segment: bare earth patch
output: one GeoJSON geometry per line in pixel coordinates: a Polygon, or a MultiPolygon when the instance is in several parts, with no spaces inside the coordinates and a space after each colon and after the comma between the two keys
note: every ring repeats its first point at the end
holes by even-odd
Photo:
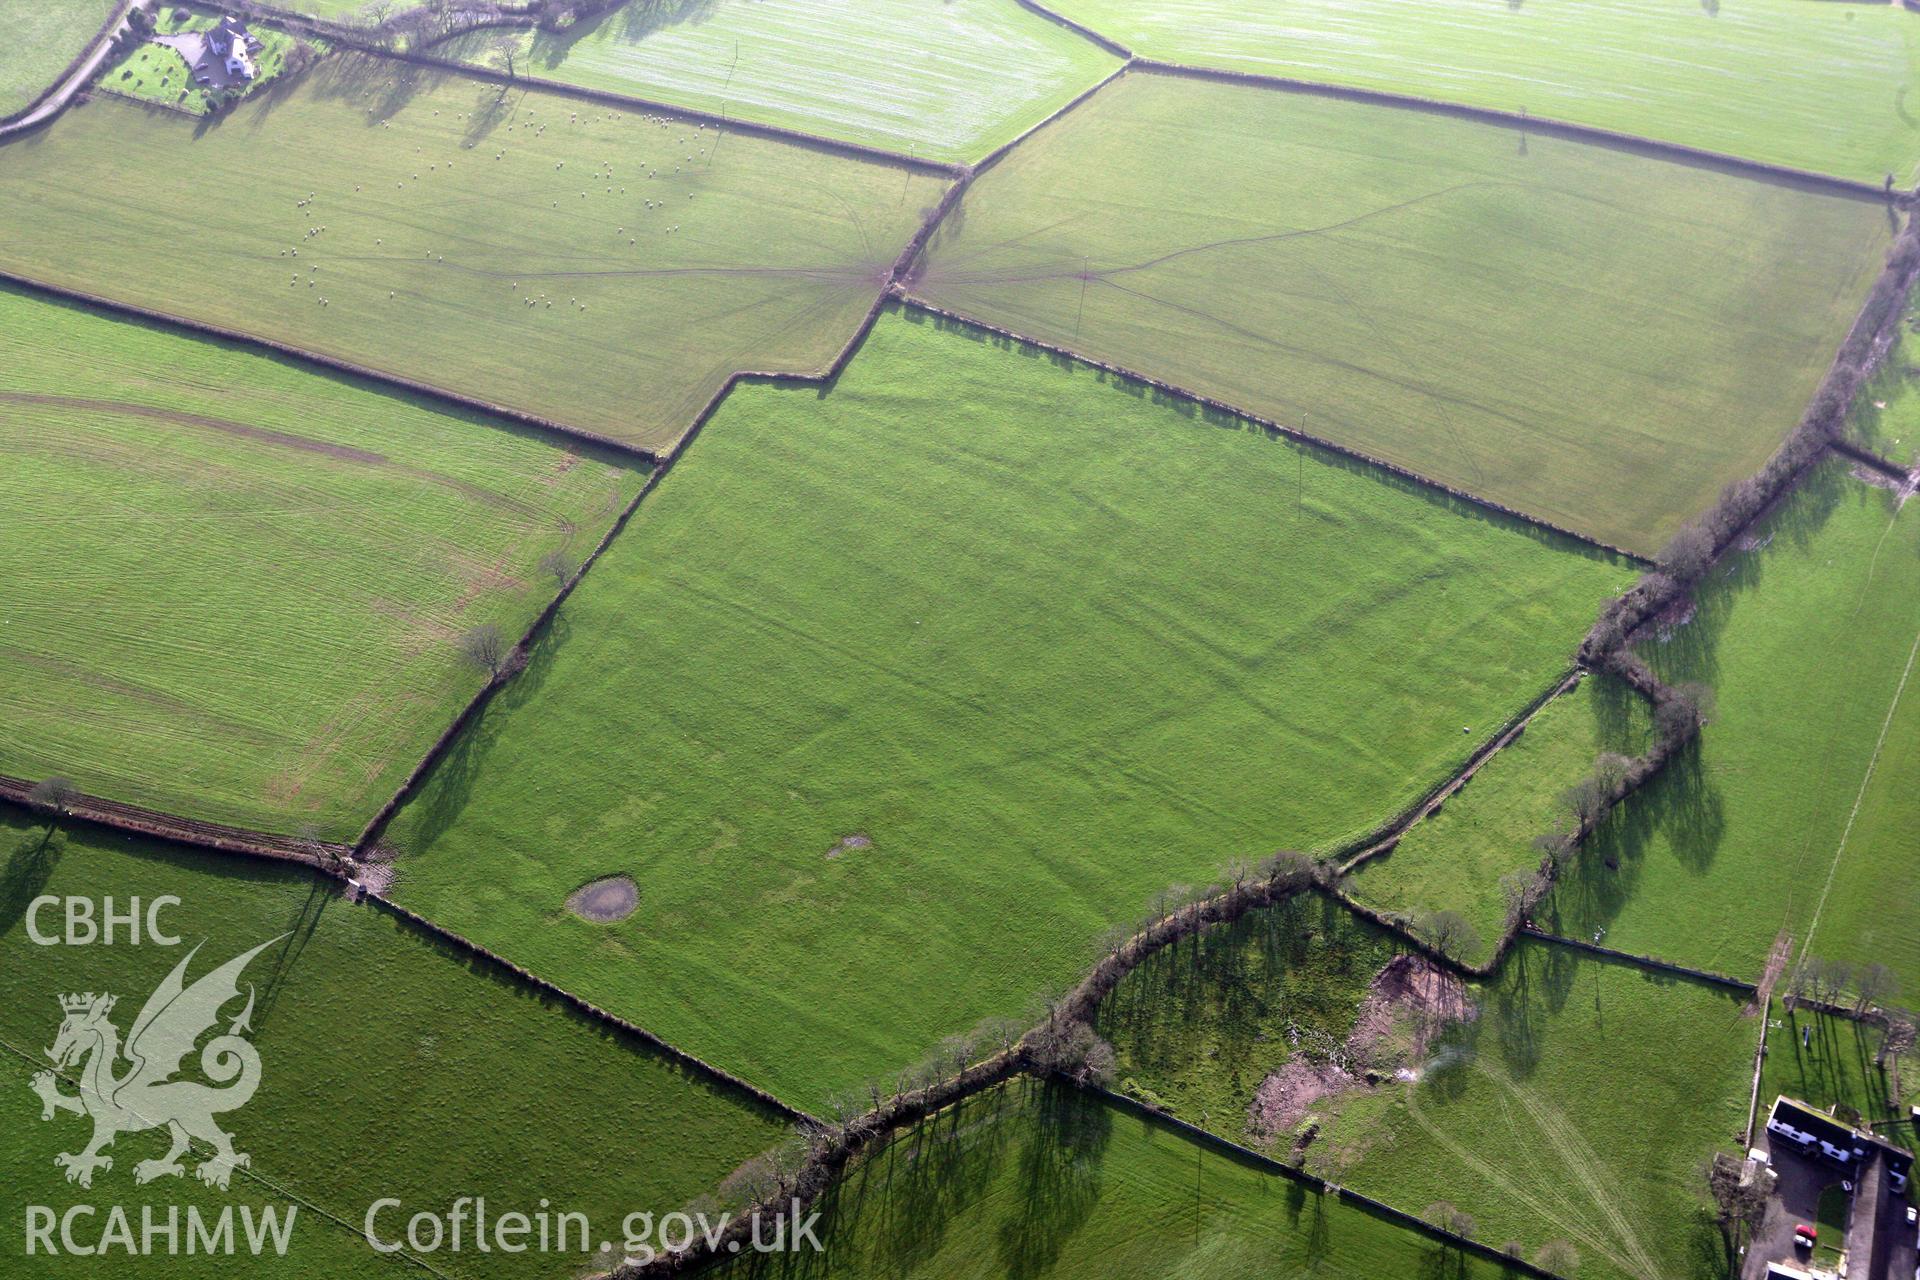
{"type": "MultiPolygon", "coordinates": [[[[1471,1020],[1478,1014],[1463,980],[1418,955],[1407,954],[1394,957],[1374,976],[1338,1062],[1318,1061],[1298,1052],[1261,1082],[1248,1108],[1248,1129],[1266,1143],[1293,1130],[1322,1099],[1369,1089],[1385,1076],[1369,1069],[1364,1076],[1355,1074],[1361,1067],[1383,1069],[1395,1062],[1416,1064],[1423,1060],[1435,1039],[1451,1024],[1471,1020]]],[[[1314,1136],[1308,1132],[1295,1146],[1302,1150],[1314,1136]]],[[[1415,1078],[1411,1069],[1404,1068],[1395,1074],[1404,1079],[1415,1078]]]]}
{"type": "Polygon", "coordinates": [[[873,842],[870,837],[862,834],[853,834],[843,838],[827,851],[825,857],[829,859],[838,859],[844,852],[870,848],[873,842]]]}
{"type": "Polygon", "coordinates": [[[632,914],[638,904],[638,888],[636,883],[627,875],[616,875],[591,882],[575,890],[566,900],[567,908],[582,919],[598,923],[609,923],[621,920],[632,914]]]}
{"type": "Polygon", "coordinates": [[[1267,1141],[1291,1131],[1320,1099],[1363,1087],[1360,1080],[1339,1066],[1310,1060],[1304,1054],[1296,1053],[1285,1065],[1265,1078],[1257,1089],[1248,1111],[1249,1131],[1267,1141]]]}
{"type": "Polygon", "coordinates": [[[1423,1060],[1433,1040],[1452,1023],[1470,1021],[1477,1014],[1463,980],[1416,954],[1406,954],[1395,957],[1376,975],[1361,1006],[1347,1046],[1358,1061],[1374,1061],[1397,1037],[1408,1036],[1412,1059],[1423,1060]]]}

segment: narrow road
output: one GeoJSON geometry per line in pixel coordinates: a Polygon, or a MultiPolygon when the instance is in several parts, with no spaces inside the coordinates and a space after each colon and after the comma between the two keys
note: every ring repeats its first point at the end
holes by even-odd
{"type": "Polygon", "coordinates": [[[126,27],[127,14],[135,7],[136,0],[121,0],[116,12],[97,37],[93,50],[67,78],[24,115],[0,127],[0,142],[31,130],[47,122],[64,110],[74,96],[92,81],[111,51],[114,41],[126,27]]]}

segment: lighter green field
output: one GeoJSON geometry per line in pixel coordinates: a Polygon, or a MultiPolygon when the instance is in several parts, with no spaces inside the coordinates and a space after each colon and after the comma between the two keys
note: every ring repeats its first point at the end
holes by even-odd
{"type": "Polygon", "coordinates": [[[114,7],[113,0],[0,0],[0,27],[6,34],[0,42],[0,119],[24,109],[50,87],[72,59],[96,36],[114,7]]]}
{"type": "MultiPolygon", "coordinates": [[[[671,1210],[709,1189],[743,1160],[782,1139],[776,1119],[509,980],[494,976],[375,909],[348,905],[312,876],[263,864],[204,858],[105,836],[54,834],[0,813],[0,1081],[10,1118],[0,1129],[0,1167],[13,1220],[0,1236],[0,1270],[27,1275],[91,1275],[99,1261],[27,1259],[18,1206],[127,1205],[138,1231],[140,1204],[192,1204],[216,1214],[222,1205],[298,1205],[293,1243],[284,1260],[112,1257],[115,1273],[160,1277],[252,1276],[401,1277],[424,1273],[373,1251],[360,1234],[369,1206],[385,1196],[444,1215],[456,1195],[486,1195],[492,1211],[578,1210],[614,1239],[627,1212],[671,1210]],[[262,1064],[258,1093],[220,1121],[252,1160],[223,1195],[186,1175],[136,1187],[135,1164],[165,1154],[164,1134],[122,1133],[90,1190],[66,1183],[52,1156],[81,1149],[91,1125],[66,1112],[43,1124],[27,1084],[61,1023],[60,992],[107,991],[120,998],[111,1020],[126,1034],[149,994],[194,945],[189,981],[258,944],[284,936],[248,966],[240,994],[253,993],[251,1024],[262,1064]],[[27,935],[26,906],[38,894],[116,898],[178,896],[160,919],[185,945],[33,946],[27,935]]],[[[460,1278],[526,1277],[530,1257],[477,1253],[433,1254],[437,1274],[460,1278]]],[[[546,1256],[544,1275],[573,1274],[595,1258],[546,1256]]],[[[41,931],[60,932],[58,909],[37,919],[41,931]]],[[[396,1218],[390,1209],[375,1222],[385,1240],[396,1218]]],[[[223,1012],[222,1029],[243,1007],[237,999],[223,1012]]],[[[182,1078],[198,1079],[195,1053],[182,1078]]]]}
{"type": "Polygon", "coordinates": [[[1903,978],[1907,1000],[1920,993],[1920,940],[1911,908],[1920,892],[1912,864],[1917,681],[1905,684],[1920,628],[1920,507],[1895,514],[1891,493],[1852,480],[1842,464],[1831,464],[1760,530],[1765,549],[1736,555],[1707,588],[1695,619],[1642,651],[1669,681],[1701,680],[1715,687],[1717,707],[1698,751],[1682,757],[1597,831],[1548,904],[1560,930],[1584,937],[1604,928],[1606,944],[1754,980],[1780,932],[1794,937],[1794,954],[1891,965],[1903,978]]]}
{"type": "MultiPolygon", "coordinates": [[[[637,0],[557,34],[531,32],[518,38],[517,74],[636,96],[938,160],[969,162],[1019,135],[1119,64],[1090,42],[1006,0],[679,0],[637,0]]],[[[504,69],[499,32],[489,30],[437,47],[434,53],[504,69]]]]}
{"type": "Polygon", "coordinates": [[[1363,1031],[1357,1017],[1375,974],[1394,950],[1391,940],[1315,898],[1249,917],[1130,975],[1100,1012],[1101,1030],[1114,1044],[1126,1086],[1189,1122],[1272,1153],[1413,1214],[1445,1200],[1474,1218],[1478,1239],[1535,1257],[1554,1240],[1570,1243],[1583,1260],[1576,1274],[1661,1280],[1722,1275],[1696,1255],[1704,1163],[1716,1148],[1737,1142],[1759,1020],[1741,1016],[1739,1000],[1704,986],[1651,980],[1639,970],[1522,940],[1510,951],[1496,979],[1469,989],[1478,1015],[1421,1044],[1418,1018],[1404,1005],[1363,1031]],[[1265,1132],[1249,1114],[1263,1080],[1290,1060],[1347,1070],[1346,1082],[1316,1101],[1305,1097],[1278,1131],[1265,1132]]]}
{"type": "Polygon", "coordinates": [[[1506,1273],[1500,1266],[1444,1248],[1433,1239],[1308,1188],[1256,1164],[1199,1144],[1162,1125],[1060,1086],[1021,1082],[978,1096],[908,1132],[850,1170],[823,1200],[822,1252],[747,1260],[717,1273],[724,1276],[964,1280],[1021,1277],[1031,1280],[1159,1280],[1172,1276],[1201,1280],[1487,1280],[1506,1273]]]}
{"type": "Polygon", "coordinates": [[[1793,0],[1549,0],[1465,6],[1454,0],[1270,0],[1253,6],[1225,0],[1061,0],[1056,8],[1149,57],[1411,95],[1552,118],[1877,184],[1887,175],[1910,187],[1920,158],[1920,132],[1909,96],[1920,83],[1920,21],[1897,5],[1824,4],[1793,0]]]}
{"type": "Polygon", "coordinates": [[[1078,977],[1103,929],[1133,920],[1170,881],[1205,884],[1232,860],[1288,845],[1326,850],[1362,832],[1454,766],[1476,740],[1460,726],[1495,724],[1556,673],[1599,599],[1623,584],[1623,568],[1231,423],[1210,424],[1076,366],[944,331],[918,313],[887,315],[832,391],[759,385],[737,390],[568,604],[532,664],[449,754],[392,829],[405,850],[396,892],[410,905],[806,1107],[910,1062],[986,1015],[1015,1016],[1078,977]],[[624,870],[642,886],[638,912],[612,928],[576,922],[561,905],[575,885],[624,870]]]}
{"type": "Polygon", "coordinates": [[[632,459],[582,446],[284,361],[0,287],[0,576],[10,587],[0,599],[0,773],[30,779],[64,774],[83,791],[196,818],[291,833],[310,823],[331,839],[353,837],[484,680],[459,657],[460,636],[486,624],[516,638],[558,588],[540,562],[554,552],[577,561],[596,544],[645,479],[632,459]]]}
{"type": "Polygon", "coordinates": [[[1492,758],[1463,790],[1438,811],[1409,829],[1391,853],[1363,864],[1347,884],[1355,899],[1375,908],[1413,918],[1435,911],[1457,911],[1471,923],[1480,945],[1463,949],[1463,958],[1475,963],[1484,961],[1506,928],[1506,901],[1499,882],[1504,875],[1537,869],[1544,855],[1533,846],[1536,837],[1572,829],[1570,816],[1559,796],[1591,771],[1600,752],[1638,755],[1646,748],[1646,708],[1626,686],[1603,677],[1590,677],[1540,710],[1521,737],[1492,758]]]}
{"type": "Polygon", "coordinates": [[[936,180],[743,135],[715,145],[711,130],[601,108],[363,58],[338,58],[250,99],[212,125],[110,99],[68,113],[41,136],[0,150],[0,201],[9,211],[0,268],[251,333],[516,408],[644,447],[672,443],[734,370],[811,371],[826,365],[855,330],[922,210],[939,196],[936,180]],[[299,156],[299,164],[262,164],[262,155],[299,156]]]}
{"type": "Polygon", "coordinates": [[[1818,194],[1634,154],[1417,112],[1147,74],[1130,74],[986,172],[937,239],[914,290],[935,303],[1222,399],[1637,552],[1650,553],[1729,481],[1753,473],[1799,416],[1878,269],[1891,227],[1879,203],[1818,194]]]}

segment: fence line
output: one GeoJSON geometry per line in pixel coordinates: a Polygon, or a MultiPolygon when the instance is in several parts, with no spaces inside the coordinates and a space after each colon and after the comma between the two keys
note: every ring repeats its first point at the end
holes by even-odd
{"type": "Polygon", "coordinates": [[[463,412],[479,412],[547,433],[580,440],[652,463],[658,459],[657,451],[554,420],[344,359],[262,336],[118,300],[0,269],[0,282],[157,325],[255,349],[429,399],[463,412]]]}
{"type": "Polygon", "coordinates": [[[1231,404],[1215,397],[1000,326],[931,302],[903,288],[895,292],[902,305],[960,325],[983,331],[1037,350],[1048,352],[1155,389],[1166,395],[1262,428],[1270,435],[1280,436],[1371,467],[1429,491],[1435,492],[1642,567],[1652,566],[1647,557],[1441,481],[1346,445],[1231,404]]]}
{"type": "Polygon", "coordinates": [[[1397,1226],[1430,1237],[1446,1246],[1496,1263],[1513,1272],[1540,1280],[1564,1280],[1558,1274],[1485,1243],[1457,1233],[1360,1192],[1325,1179],[1191,1123],[1137,1099],[1096,1084],[1070,1081],[1074,1086],[1117,1107],[1178,1132],[1190,1140],[1299,1183],[1389,1221],[1397,1226]]]}
{"type": "Polygon", "coordinates": [[[1697,166],[1711,167],[1742,176],[1809,188],[1833,195],[1881,200],[1907,193],[1897,188],[1727,154],[1560,119],[1471,105],[1418,95],[1268,74],[1229,70],[1149,58],[1135,54],[1130,64],[1144,72],[1348,100],[1463,119],[1480,123],[1522,128],[1533,132],[1697,166]]]}
{"type": "MultiPolygon", "coordinates": [[[[75,793],[61,799],[58,816],[122,832],[158,838],[214,851],[303,864],[333,874],[336,862],[351,852],[348,845],[274,834],[263,831],[188,818],[83,793],[75,793]]],[[[37,783],[0,774],[0,797],[32,812],[46,807],[32,795],[37,783]]]]}
{"type": "Polygon", "coordinates": [[[809,1122],[813,1118],[764,1089],[677,1046],[662,1037],[509,960],[498,953],[370,889],[361,888],[359,896],[407,924],[481,958],[529,986],[560,999],[579,1012],[636,1039],[675,1062],[699,1072],[728,1087],[746,1094],[790,1122],[809,1122]]]}

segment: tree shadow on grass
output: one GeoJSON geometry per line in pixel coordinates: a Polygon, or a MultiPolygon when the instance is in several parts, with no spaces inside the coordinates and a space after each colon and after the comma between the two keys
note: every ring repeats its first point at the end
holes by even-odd
{"type": "Polygon", "coordinates": [[[522,707],[539,698],[558,653],[573,633],[568,608],[563,604],[536,638],[523,668],[492,695],[485,705],[468,718],[395,815],[390,827],[401,856],[399,874],[404,875],[405,856],[431,850],[458,821],[472,798],[479,777],[498,742],[522,707]]]}
{"type": "Polygon", "coordinates": [[[673,26],[698,24],[710,19],[718,0],[633,0],[627,3],[573,23],[559,30],[535,29],[530,58],[550,71],[563,64],[580,41],[600,33],[622,44],[639,44],[661,31],[673,26]]]}
{"type": "Polygon", "coordinates": [[[342,53],[321,61],[309,72],[315,99],[350,103],[365,114],[364,126],[375,129],[408,107],[419,95],[433,91],[455,78],[472,81],[455,71],[432,68],[367,54],[342,53]]]}
{"type": "Polygon", "coordinates": [[[65,837],[50,824],[40,828],[31,828],[18,832],[4,866],[0,871],[0,937],[4,937],[20,926],[33,900],[41,895],[65,851],[65,837]]]}

